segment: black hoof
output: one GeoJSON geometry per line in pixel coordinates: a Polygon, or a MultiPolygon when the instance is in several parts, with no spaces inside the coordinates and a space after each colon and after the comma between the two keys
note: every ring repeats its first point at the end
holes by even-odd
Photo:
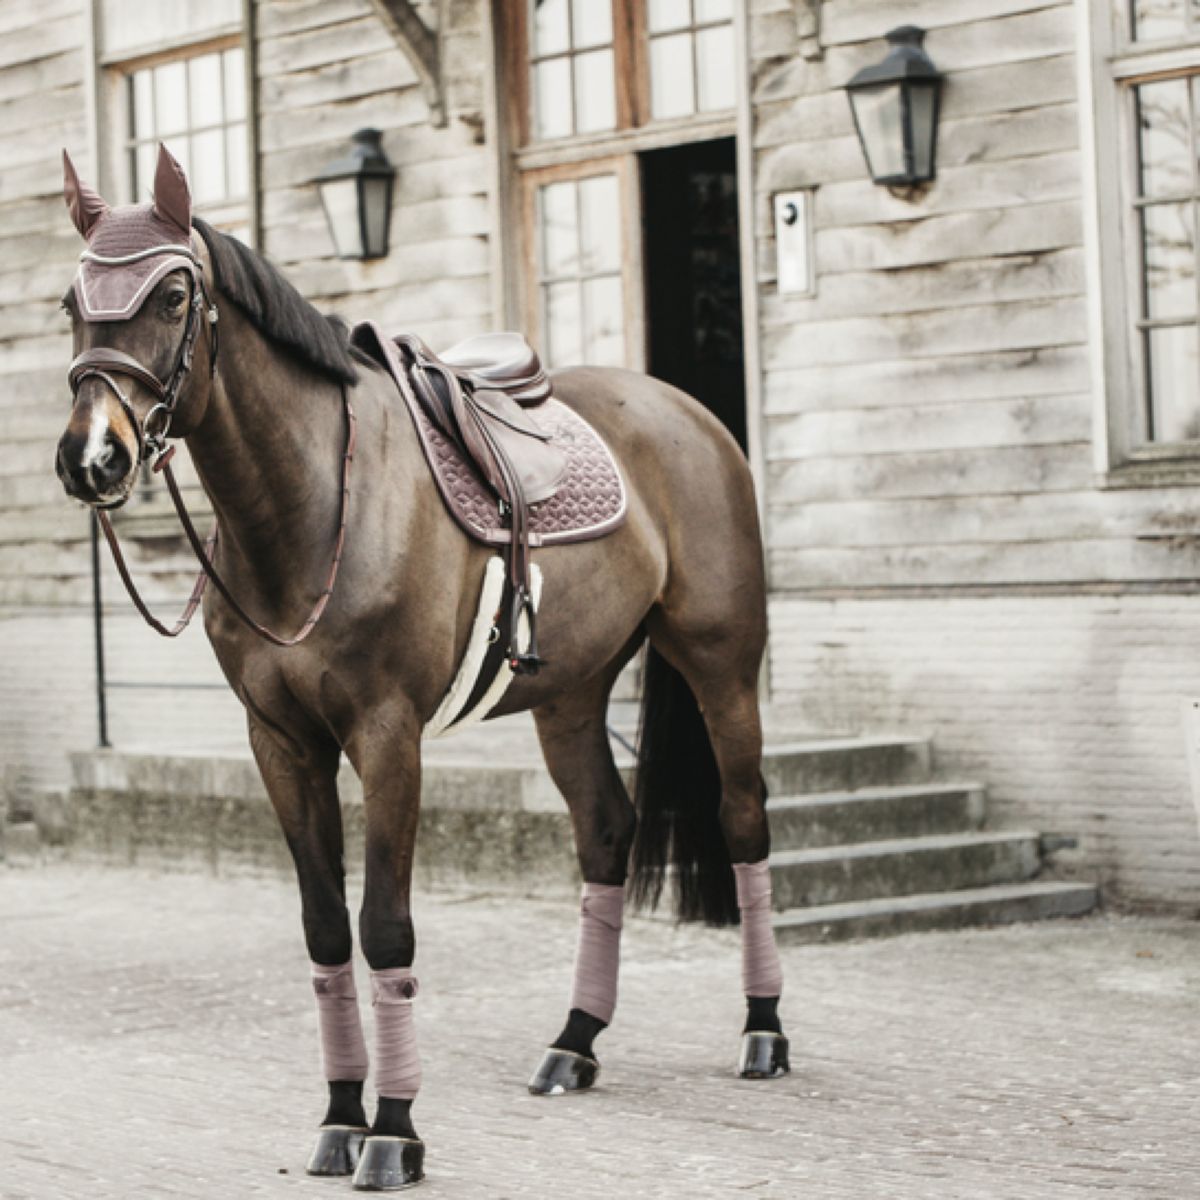
{"type": "Polygon", "coordinates": [[[780,1077],[790,1072],[788,1039],[782,1034],[771,1032],[748,1032],[743,1035],[738,1072],[743,1079],[768,1079],[780,1077]]]}
{"type": "Polygon", "coordinates": [[[570,1051],[551,1047],[545,1053],[528,1085],[529,1092],[536,1095],[558,1095],[590,1088],[595,1082],[599,1073],[599,1065],[595,1060],[570,1051]]]}
{"type": "Polygon", "coordinates": [[[424,1143],[418,1140],[389,1136],[367,1136],[353,1179],[353,1189],[364,1191],[394,1191],[413,1186],[423,1180],[424,1143]]]}
{"type": "Polygon", "coordinates": [[[368,1130],[361,1127],[331,1125],[320,1128],[313,1150],[306,1167],[307,1174],[317,1176],[348,1176],[354,1174],[368,1130]]]}

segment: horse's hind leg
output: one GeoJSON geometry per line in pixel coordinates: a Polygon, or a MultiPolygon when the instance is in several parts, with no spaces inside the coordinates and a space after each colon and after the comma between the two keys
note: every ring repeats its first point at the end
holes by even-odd
{"type": "Polygon", "coordinates": [[[307,1169],[318,1176],[353,1174],[368,1124],[361,1095],[369,1066],[353,978],[351,933],[345,899],[342,825],[336,785],[338,750],[334,744],[299,744],[252,718],[250,722],[250,741],[265,784],[295,863],[302,902],[302,916],[318,1009],[324,1071],[329,1089],[329,1104],[307,1169]]]}
{"type": "Polygon", "coordinates": [[[585,688],[535,710],[537,730],[548,770],[569,807],[583,882],[579,936],[568,1019],[561,1033],[545,1054],[528,1086],[534,1094],[556,1094],[591,1087],[599,1070],[593,1048],[594,1039],[611,1021],[616,1001],[619,948],[627,867],[636,821],[634,810],[613,759],[606,723],[608,697],[619,665],[585,688]]]}
{"type": "Polygon", "coordinates": [[[763,643],[756,629],[734,619],[690,626],[677,612],[672,620],[657,612],[650,619],[651,642],[683,676],[701,709],[720,776],[719,822],[733,867],[742,932],[742,972],[747,1011],[739,1072],[745,1078],[772,1078],[789,1071],[788,1046],[777,1011],[784,980],[771,922],[771,882],[768,861],[770,842],[765,789],[761,773],[762,737],[756,685],[763,643]]]}

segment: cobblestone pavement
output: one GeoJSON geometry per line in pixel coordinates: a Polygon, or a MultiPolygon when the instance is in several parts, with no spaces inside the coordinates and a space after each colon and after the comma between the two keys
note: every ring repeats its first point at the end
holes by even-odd
{"type": "MultiPolygon", "coordinates": [[[[472,895],[419,897],[419,1025],[427,1080],[415,1114],[428,1147],[428,1200],[567,1198],[963,1198],[1200,1197],[1200,924],[1167,920],[1104,919],[786,951],[785,1015],[793,1045],[793,1075],[769,1084],[732,1078],[741,1008],[736,937],[639,918],[627,924],[625,968],[616,1026],[601,1039],[604,1072],[594,1093],[557,1099],[530,1098],[522,1085],[563,1013],[575,928],[569,904],[472,895]]],[[[302,1167],[321,1104],[314,1017],[293,889],[289,880],[108,871],[59,866],[0,870],[0,1197],[16,1200],[350,1196],[349,1182],[306,1179],[302,1167]]]]}

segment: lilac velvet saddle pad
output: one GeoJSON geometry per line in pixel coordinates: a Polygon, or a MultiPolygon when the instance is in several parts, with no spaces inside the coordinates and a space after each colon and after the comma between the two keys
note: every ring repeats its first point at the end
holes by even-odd
{"type": "MultiPolygon", "coordinates": [[[[545,432],[566,458],[566,468],[554,495],[530,507],[530,546],[545,546],[596,539],[618,528],[625,520],[627,504],[625,488],[615,459],[594,428],[566,404],[552,397],[524,410],[526,416],[545,432]]],[[[408,380],[405,364],[396,345],[369,323],[355,328],[354,343],[388,369],[409,411],[426,458],[445,505],[460,527],[473,539],[492,545],[505,545],[511,540],[508,524],[495,495],[476,468],[426,414],[408,380]]]]}

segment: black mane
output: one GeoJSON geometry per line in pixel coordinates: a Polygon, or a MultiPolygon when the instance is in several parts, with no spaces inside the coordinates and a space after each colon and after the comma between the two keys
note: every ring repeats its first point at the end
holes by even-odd
{"type": "Polygon", "coordinates": [[[293,285],[267,260],[238,240],[216,230],[201,218],[193,218],[193,224],[209,250],[217,288],[238,306],[260,332],[273,341],[287,348],[317,369],[346,384],[356,383],[358,376],[346,323],[339,318],[325,316],[299,294],[293,285]]]}

